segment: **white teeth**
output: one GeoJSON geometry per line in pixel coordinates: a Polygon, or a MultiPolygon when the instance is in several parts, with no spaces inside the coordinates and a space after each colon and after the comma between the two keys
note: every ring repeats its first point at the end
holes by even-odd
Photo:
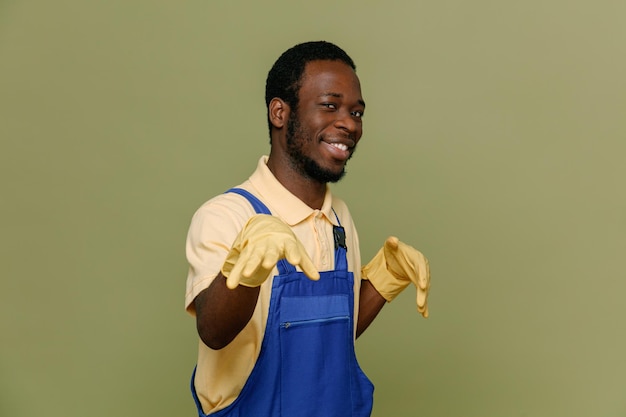
{"type": "Polygon", "coordinates": [[[338,143],[331,143],[331,145],[343,151],[347,151],[348,150],[348,146],[344,144],[338,143]]]}

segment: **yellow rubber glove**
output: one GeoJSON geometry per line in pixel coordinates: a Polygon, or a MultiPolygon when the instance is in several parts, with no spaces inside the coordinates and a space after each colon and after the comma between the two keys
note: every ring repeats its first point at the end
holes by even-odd
{"type": "Polygon", "coordinates": [[[318,280],[320,276],[302,244],[296,237],[290,227],[276,216],[262,214],[258,214],[251,217],[240,232],[234,242],[221,269],[222,273],[227,279],[226,283],[228,288],[233,289],[240,285],[251,287],[260,286],[268,277],[274,267],[280,259],[286,258],[288,262],[295,266],[299,266],[308,278],[318,280]]]}
{"type": "Polygon", "coordinates": [[[376,289],[387,301],[391,301],[412,282],[417,287],[417,309],[426,319],[429,314],[427,301],[430,284],[430,274],[428,261],[421,252],[392,236],[387,239],[384,245],[370,262],[362,268],[362,278],[370,281],[376,289]]]}

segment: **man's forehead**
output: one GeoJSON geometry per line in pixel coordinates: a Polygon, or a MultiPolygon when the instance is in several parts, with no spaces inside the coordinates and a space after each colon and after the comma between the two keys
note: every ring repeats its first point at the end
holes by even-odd
{"type": "Polygon", "coordinates": [[[356,77],[356,73],[352,67],[346,63],[340,60],[314,60],[308,62],[305,66],[304,74],[309,74],[321,72],[342,72],[347,71],[353,73],[356,77]]]}
{"type": "Polygon", "coordinates": [[[309,62],[305,68],[302,80],[301,87],[315,87],[322,90],[325,94],[332,94],[341,93],[341,91],[335,91],[334,88],[344,87],[356,88],[360,91],[360,81],[353,68],[341,61],[318,60],[309,62]]]}

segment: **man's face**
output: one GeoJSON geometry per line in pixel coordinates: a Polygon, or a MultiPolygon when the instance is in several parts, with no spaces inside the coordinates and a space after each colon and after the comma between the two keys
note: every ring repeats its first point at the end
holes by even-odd
{"type": "Polygon", "coordinates": [[[297,111],[291,112],[287,125],[287,150],[294,168],[305,176],[322,183],[339,181],[345,173],[345,165],[352,155],[362,134],[362,118],[365,106],[361,94],[359,81],[353,69],[341,61],[312,61],[306,65],[301,84],[297,111]]]}

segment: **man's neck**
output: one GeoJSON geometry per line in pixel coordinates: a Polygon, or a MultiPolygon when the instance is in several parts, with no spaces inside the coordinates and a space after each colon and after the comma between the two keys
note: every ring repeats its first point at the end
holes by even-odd
{"type": "Polygon", "coordinates": [[[278,162],[276,157],[270,154],[267,165],[270,170],[279,182],[289,191],[310,207],[314,209],[321,209],[324,202],[327,187],[326,183],[321,183],[305,176],[301,173],[295,171],[288,160],[278,162]]]}

